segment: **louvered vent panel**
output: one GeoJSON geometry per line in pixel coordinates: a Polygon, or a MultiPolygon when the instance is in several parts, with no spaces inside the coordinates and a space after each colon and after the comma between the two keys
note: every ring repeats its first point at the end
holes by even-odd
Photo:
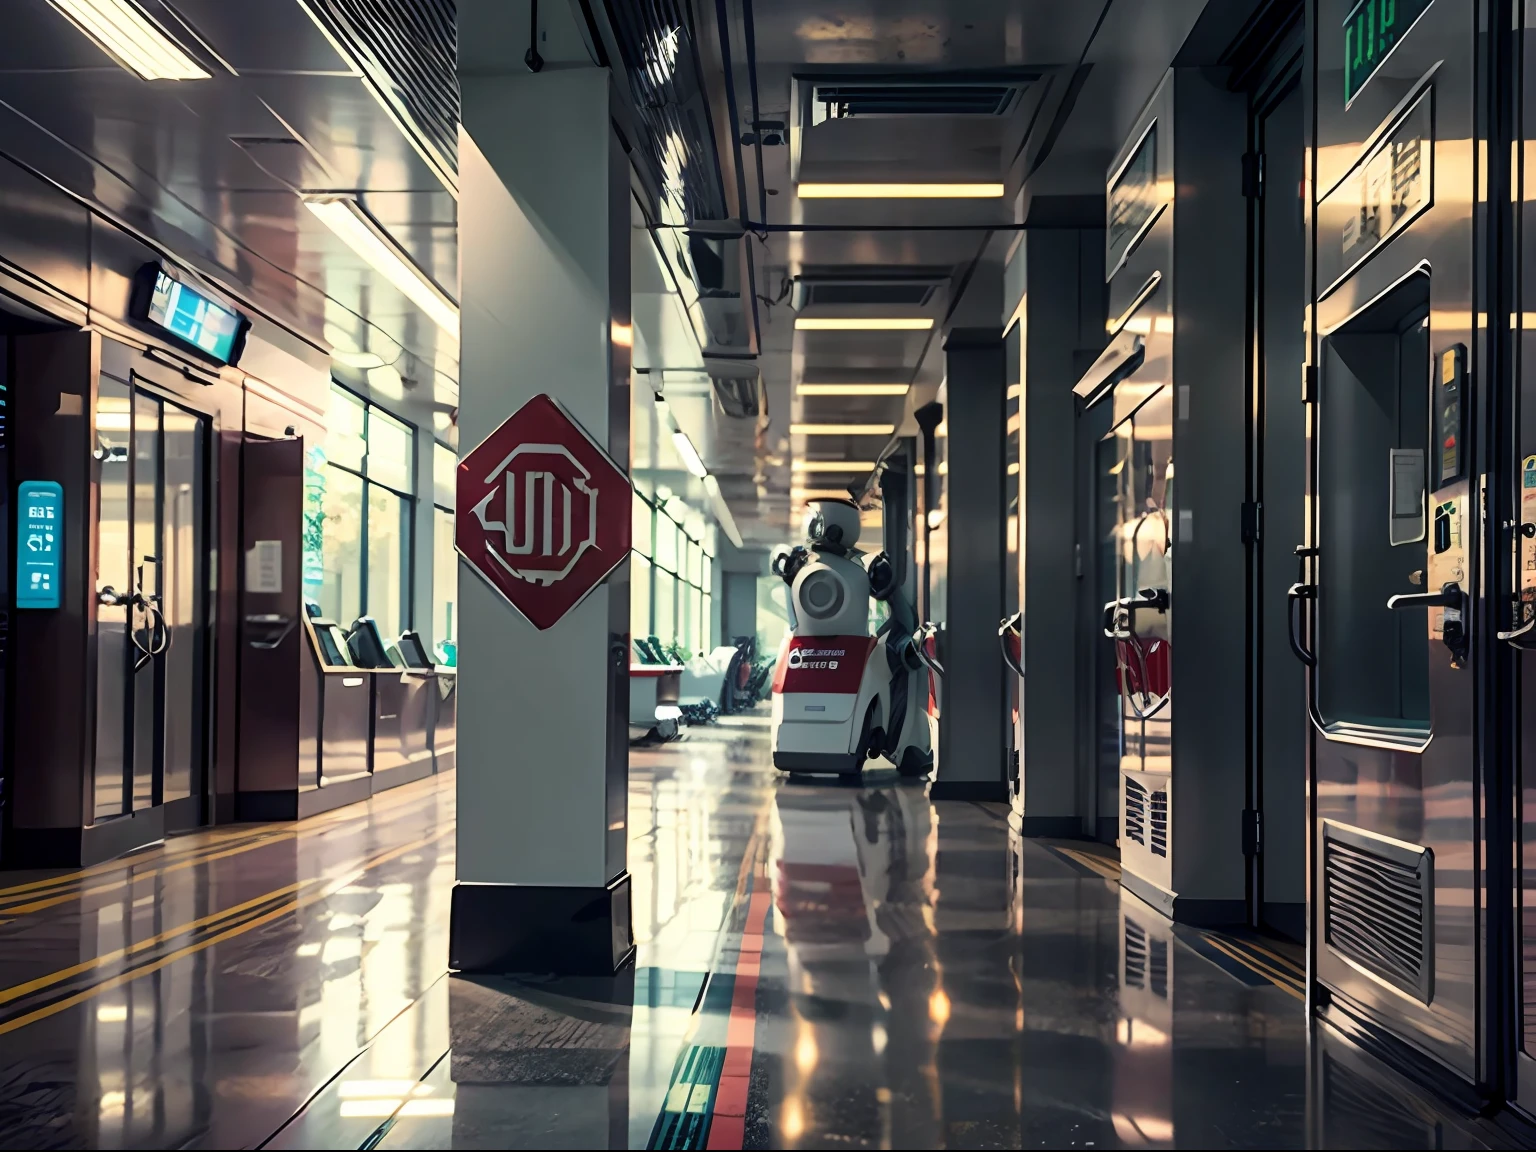
{"type": "Polygon", "coordinates": [[[1168,793],[1164,789],[1150,794],[1150,849],[1154,855],[1166,857],[1168,853],[1168,793]]]}
{"type": "Polygon", "coordinates": [[[1329,824],[1325,826],[1323,862],[1324,882],[1324,936],[1329,946],[1361,967],[1426,1002],[1430,999],[1432,976],[1432,858],[1428,850],[1409,847],[1329,824]]]}
{"type": "Polygon", "coordinates": [[[890,305],[921,306],[926,304],[932,296],[935,286],[930,283],[874,282],[829,282],[807,284],[806,303],[821,305],[890,305]]]}
{"type": "Polygon", "coordinates": [[[1009,109],[1019,89],[1009,84],[873,83],[817,84],[814,90],[814,99],[827,108],[827,119],[875,116],[1001,116],[1009,109]]]}
{"type": "Polygon", "coordinates": [[[1124,833],[1127,838],[1145,847],[1147,843],[1147,816],[1148,794],[1145,788],[1129,777],[1123,777],[1123,784],[1125,791],[1125,828],[1124,833]]]}
{"type": "Polygon", "coordinates": [[[396,112],[450,178],[456,179],[460,97],[456,71],[457,31],[455,0],[305,0],[368,79],[386,95],[396,112]]]}
{"type": "Polygon", "coordinates": [[[1167,940],[1152,940],[1150,944],[1148,957],[1149,983],[1151,992],[1160,998],[1167,999],[1169,990],[1169,945],[1167,940]]]}
{"type": "Polygon", "coordinates": [[[1125,978],[1127,986],[1139,989],[1145,989],[1147,985],[1148,955],[1148,939],[1145,930],[1133,920],[1126,918],[1124,922],[1124,954],[1125,978]]]}
{"type": "Polygon", "coordinates": [[[1324,1051],[1322,1061],[1323,1071],[1318,1116],[1322,1125],[1320,1147],[1347,1148],[1431,1148],[1444,1146],[1444,1134],[1439,1123],[1411,1095],[1399,1094],[1354,1070],[1332,1054],[1324,1051]]]}

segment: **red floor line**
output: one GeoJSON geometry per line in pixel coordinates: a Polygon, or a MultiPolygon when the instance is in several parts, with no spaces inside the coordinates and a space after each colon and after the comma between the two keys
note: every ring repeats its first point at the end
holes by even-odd
{"type": "Polygon", "coordinates": [[[766,874],[759,873],[749,907],[736,970],[733,995],[727,1034],[726,1053],[717,1089],[706,1149],[738,1150],[742,1148],[752,1054],[755,1046],[756,1016],[756,995],[760,971],[764,927],[771,898],[766,888],[766,874]]]}

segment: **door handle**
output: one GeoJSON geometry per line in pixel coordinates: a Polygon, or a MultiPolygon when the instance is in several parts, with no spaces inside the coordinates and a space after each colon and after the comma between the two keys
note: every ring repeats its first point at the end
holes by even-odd
{"type": "Polygon", "coordinates": [[[1287,592],[1288,604],[1288,638],[1293,652],[1303,665],[1310,668],[1316,666],[1316,655],[1305,648],[1301,634],[1301,614],[1300,609],[1302,601],[1316,599],[1316,585],[1298,582],[1290,586],[1287,592]]]}
{"type": "Polygon", "coordinates": [[[1536,616],[1533,619],[1510,631],[1502,631],[1497,633],[1497,638],[1507,642],[1517,649],[1526,650],[1536,650],[1536,616]]]}
{"type": "Polygon", "coordinates": [[[1458,582],[1451,581],[1443,584],[1439,592],[1394,595],[1387,600],[1387,608],[1394,611],[1418,608],[1443,608],[1442,641],[1450,652],[1452,667],[1461,668],[1467,656],[1468,642],[1465,620],[1466,597],[1458,582]]]}
{"type": "Polygon", "coordinates": [[[1022,613],[1018,613],[1001,621],[998,631],[999,640],[1005,662],[1012,671],[1022,679],[1025,675],[1020,660],[1015,658],[1013,649],[1012,638],[1019,637],[1021,655],[1022,651],[1021,623],[1022,613]]]}
{"type": "Polygon", "coordinates": [[[1104,605],[1102,627],[1104,637],[1117,640],[1128,639],[1136,634],[1135,623],[1135,614],[1138,609],[1149,609],[1167,613],[1171,603],[1169,593],[1166,589],[1142,589],[1137,595],[1112,601],[1104,605]],[[1119,628],[1119,614],[1124,611],[1125,631],[1119,628]]]}

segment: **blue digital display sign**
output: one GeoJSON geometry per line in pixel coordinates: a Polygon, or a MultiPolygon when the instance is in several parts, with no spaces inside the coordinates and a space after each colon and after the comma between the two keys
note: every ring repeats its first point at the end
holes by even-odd
{"type": "Polygon", "coordinates": [[[60,586],[62,574],[63,514],[63,491],[58,483],[47,481],[26,481],[19,484],[17,527],[17,585],[16,600],[18,609],[57,609],[60,605],[60,586]]]}
{"type": "Polygon", "coordinates": [[[208,357],[224,364],[235,363],[242,348],[246,319],[241,314],[215,302],[158,266],[151,266],[146,272],[153,275],[153,283],[144,307],[144,318],[152,325],[208,357]]]}

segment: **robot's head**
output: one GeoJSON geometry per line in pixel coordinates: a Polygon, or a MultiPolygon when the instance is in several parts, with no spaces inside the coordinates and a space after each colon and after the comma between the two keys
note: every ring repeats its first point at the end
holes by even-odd
{"type": "Polygon", "coordinates": [[[804,527],[805,538],[810,546],[846,552],[855,547],[859,539],[861,523],[859,508],[851,501],[824,500],[808,502],[804,527]]]}

